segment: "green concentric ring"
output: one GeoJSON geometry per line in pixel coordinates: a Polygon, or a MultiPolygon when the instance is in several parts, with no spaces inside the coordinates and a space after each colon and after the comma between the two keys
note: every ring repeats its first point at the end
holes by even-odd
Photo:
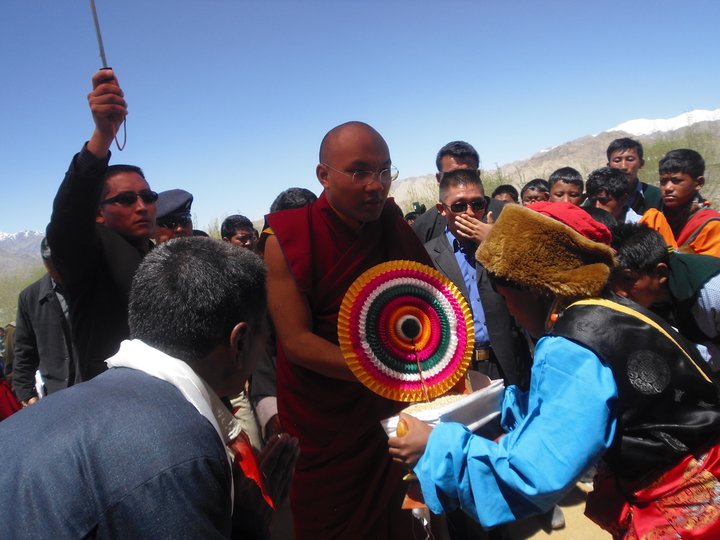
{"type": "Polygon", "coordinates": [[[427,291],[417,285],[401,285],[381,292],[369,306],[366,319],[365,338],[376,358],[389,368],[399,373],[418,374],[418,365],[401,361],[390,355],[382,345],[381,336],[387,335],[388,329],[379,327],[380,312],[386,303],[397,296],[408,295],[420,298],[433,308],[439,319],[441,327],[441,338],[435,351],[431,356],[421,362],[422,371],[429,370],[436,366],[444,357],[448,351],[450,339],[450,325],[439,300],[427,291]]]}

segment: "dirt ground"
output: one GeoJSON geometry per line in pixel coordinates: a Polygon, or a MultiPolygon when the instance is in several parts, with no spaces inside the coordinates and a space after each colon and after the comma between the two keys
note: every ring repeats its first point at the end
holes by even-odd
{"type": "Polygon", "coordinates": [[[587,496],[584,490],[579,487],[574,487],[560,503],[566,522],[566,528],[558,530],[552,530],[544,527],[543,523],[537,518],[530,518],[508,525],[507,540],[545,539],[550,538],[557,540],[609,540],[612,537],[583,515],[587,496]]]}
{"type": "MultiPolygon", "coordinates": [[[[553,531],[542,522],[540,518],[530,518],[510,524],[505,531],[504,540],[536,540],[540,539],[565,540],[608,540],[612,537],[584,516],[584,510],[587,495],[583,488],[575,486],[560,503],[566,522],[566,528],[553,531]]],[[[287,540],[292,539],[292,523],[288,503],[279,509],[279,515],[274,528],[272,536],[272,540],[287,540]]],[[[434,537],[438,540],[444,540],[448,538],[446,530],[445,532],[434,537]]]]}

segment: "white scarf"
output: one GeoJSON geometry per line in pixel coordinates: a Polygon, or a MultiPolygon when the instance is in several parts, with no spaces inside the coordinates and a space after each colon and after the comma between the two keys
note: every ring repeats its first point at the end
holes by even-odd
{"type": "Polygon", "coordinates": [[[169,383],[176,387],[189,403],[193,405],[201,415],[209,421],[217,433],[225,448],[230,467],[232,463],[232,455],[227,447],[227,443],[238,436],[242,430],[240,423],[228,410],[211,387],[185,362],[170,356],[144,343],[139,339],[122,341],[118,352],[112,357],[105,361],[109,368],[124,367],[138,370],[169,383]]]}

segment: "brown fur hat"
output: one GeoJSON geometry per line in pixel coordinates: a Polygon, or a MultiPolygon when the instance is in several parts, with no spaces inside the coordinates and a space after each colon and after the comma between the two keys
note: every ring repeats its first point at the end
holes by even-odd
{"type": "MultiPolygon", "coordinates": [[[[613,250],[607,245],[589,239],[564,223],[533,210],[514,204],[509,204],[504,207],[500,216],[487,237],[480,245],[476,254],[477,260],[490,272],[506,279],[558,297],[571,298],[597,296],[605,286],[614,263],[613,250]]],[[[591,220],[590,216],[580,208],[575,209],[591,220]]],[[[578,214],[572,217],[581,220],[586,219],[578,214]]]]}

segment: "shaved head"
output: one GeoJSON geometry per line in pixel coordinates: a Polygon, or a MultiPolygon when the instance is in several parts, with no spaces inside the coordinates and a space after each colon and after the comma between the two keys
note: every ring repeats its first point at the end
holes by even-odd
{"type": "Polygon", "coordinates": [[[387,149],[387,145],[380,133],[368,124],[358,121],[349,121],[333,128],[325,135],[320,145],[319,160],[321,163],[325,163],[332,158],[333,152],[339,147],[343,147],[351,143],[356,138],[359,133],[371,134],[381,141],[387,149]]]}

